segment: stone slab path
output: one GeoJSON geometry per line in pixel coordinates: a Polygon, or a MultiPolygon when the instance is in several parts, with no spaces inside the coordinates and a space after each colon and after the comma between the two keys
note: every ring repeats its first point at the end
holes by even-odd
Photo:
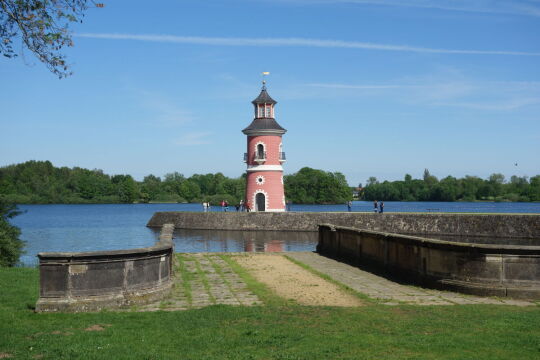
{"type": "MultiPolygon", "coordinates": [[[[251,291],[240,277],[220,255],[225,255],[235,259],[239,256],[266,259],[274,257],[277,263],[285,256],[308,266],[320,273],[324,274],[360,293],[385,305],[397,305],[401,304],[420,305],[443,305],[488,304],[524,306],[537,305],[533,302],[501,298],[472,296],[453,292],[441,291],[400,284],[344,263],[310,252],[288,252],[284,253],[272,253],[272,257],[267,253],[228,253],[224,254],[212,253],[180,254],[175,263],[174,287],[169,297],[160,302],[141,306],[133,307],[133,311],[155,311],[159,310],[172,311],[194,309],[217,304],[250,306],[264,303],[251,291]]],[[[291,262],[288,271],[297,272],[304,269],[291,262]]],[[[247,266],[240,261],[240,265],[247,266]]]]}
{"type": "Polygon", "coordinates": [[[193,309],[218,304],[251,306],[263,304],[258,297],[248,289],[246,284],[218,254],[212,253],[199,253],[195,254],[181,254],[175,265],[174,287],[169,297],[160,302],[134,308],[138,311],[155,311],[159,310],[170,311],[193,309]]]}
{"type": "Polygon", "coordinates": [[[409,304],[418,305],[445,305],[468,304],[487,304],[510,305],[524,306],[535,305],[534,303],[522,300],[518,300],[499,298],[473,296],[452,292],[448,292],[403,285],[389,280],[344,263],[310,252],[287,252],[285,255],[309,266],[313,269],[328,276],[360,293],[364,294],[371,298],[378,300],[387,305],[409,304]]]}

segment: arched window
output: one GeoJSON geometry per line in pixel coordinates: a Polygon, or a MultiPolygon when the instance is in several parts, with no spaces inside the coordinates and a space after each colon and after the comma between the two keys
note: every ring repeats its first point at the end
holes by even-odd
{"type": "Polygon", "coordinates": [[[264,145],[262,144],[257,144],[256,157],[256,158],[260,159],[264,159],[265,157],[264,145]]]}

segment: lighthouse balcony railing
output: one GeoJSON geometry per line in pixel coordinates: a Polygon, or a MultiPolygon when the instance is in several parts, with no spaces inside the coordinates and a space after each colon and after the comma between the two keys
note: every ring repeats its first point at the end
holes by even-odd
{"type": "MultiPolygon", "coordinates": [[[[264,162],[267,160],[266,153],[267,152],[254,152],[253,155],[253,161],[260,162],[264,162]]],[[[249,158],[248,153],[244,153],[244,162],[248,162],[249,160],[249,158]]],[[[280,158],[281,160],[281,156],[280,154],[280,158]]]]}
{"type": "Polygon", "coordinates": [[[266,151],[260,152],[262,151],[257,151],[255,152],[254,153],[254,158],[253,156],[254,161],[260,163],[258,164],[265,162],[267,158],[266,155],[266,151]]]}

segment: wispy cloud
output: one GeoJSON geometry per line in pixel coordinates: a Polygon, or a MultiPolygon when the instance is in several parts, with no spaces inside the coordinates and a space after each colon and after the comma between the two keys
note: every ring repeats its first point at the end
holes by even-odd
{"type": "Polygon", "coordinates": [[[540,105],[540,82],[500,81],[482,81],[468,78],[455,70],[423,77],[401,79],[390,84],[361,84],[339,83],[308,83],[303,86],[312,89],[319,89],[319,96],[331,95],[338,96],[360,96],[364,98],[372,96],[382,96],[402,102],[412,104],[419,104],[423,106],[452,107],[466,108],[472,110],[495,111],[513,111],[531,106],[540,105]]]}
{"type": "Polygon", "coordinates": [[[540,8],[537,1],[533,0],[516,0],[512,1],[504,0],[402,0],[398,1],[394,0],[279,0],[283,2],[306,4],[329,4],[344,3],[366,5],[387,6],[417,8],[434,9],[448,11],[500,14],[535,16],[540,16],[540,8]]]}
{"type": "Polygon", "coordinates": [[[540,56],[540,52],[496,50],[460,49],[454,49],[432,48],[403,45],[392,45],[375,43],[351,41],[301,38],[264,38],[216,37],[186,36],[163,35],[127,34],[109,33],[81,33],[74,36],[86,38],[114,40],[133,40],[138,41],[204,45],[219,46],[247,46],[270,47],[309,47],[332,48],[342,48],[387,51],[427,53],[477,55],[500,55],[523,56],[540,56]]]}
{"type": "Polygon", "coordinates": [[[494,102],[457,102],[445,104],[446,103],[441,103],[438,105],[446,105],[450,106],[467,108],[476,110],[499,111],[510,111],[518,109],[527,106],[540,104],[540,97],[532,98],[512,98],[494,102]]]}
{"type": "Polygon", "coordinates": [[[384,85],[367,85],[369,84],[363,85],[345,84],[335,83],[310,83],[305,86],[322,88],[339,89],[354,89],[365,90],[388,89],[395,89],[404,88],[419,87],[422,85],[400,85],[396,84],[394,85],[390,84],[384,85]]]}
{"type": "Polygon", "coordinates": [[[210,139],[211,133],[209,132],[189,132],[191,133],[186,133],[181,137],[175,141],[176,146],[177,145],[184,146],[189,146],[209,144],[211,143],[210,139]]]}

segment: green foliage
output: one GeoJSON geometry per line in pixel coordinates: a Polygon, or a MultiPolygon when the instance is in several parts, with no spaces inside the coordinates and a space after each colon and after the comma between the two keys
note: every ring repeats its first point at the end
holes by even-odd
{"type": "MultiPolygon", "coordinates": [[[[228,178],[221,173],[211,174],[195,174],[188,178],[177,172],[166,174],[162,179],[154,175],[145,176],[142,182],[138,182],[129,175],[108,175],[97,169],[92,170],[80,168],[56,168],[48,161],[30,161],[0,168],[0,194],[6,201],[17,204],[80,203],[95,203],[172,202],[176,203],[209,201],[214,205],[218,205],[223,200],[227,200],[232,207],[245,197],[245,174],[237,178],[228,178]]],[[[422,179],[414,179],[408,173],[402,181],[386,181],[380,182],[374,177],[368,178],[366,187],[360,191],[360,200],[410,201],[540,201],[540,174],[531,178],[514,176],[506,183],[503,174],[493,174],[486,180],[473,176],[466,176],[460,179],[448,176],[439,180],[426,169],[422,179]]],[[[344,203],[352,199],[352,190],[348,185],[344,175],[338,172],[332,173],[305,167],[296,173],[284,177],[286,199],[296,203],[330,204],[335,203],[344,203]]]]}
{"type": "Polygon", "coordinates": [[[12,218],[20,213],[14,204],[7,202],[6,199],[0,196],[0,267],[13,266],[18,263],[20,256],[23,252],[24,242],[19,239],[20,233],[20,229],[10,224],[8,219],[12,218]]]}
{"type": "Polygon", "coordinates": [[[71,75],[65,56],[60,52],[63,47],[69,47],[73,46],[72,36],[69,30],[70,23],[81,22],[84,15],[84,11],[88,9],[87,0],[0,0],[0,54],[10,58],[18,56],[14,49],[14,39],[21,39],[20,47],[28,49],[43,63],[47,66],[49,70],[60,78],[71,75]]]}
{"type": "Polygon", "coordinates": [[[431,175],[426,168],[422,180],[414,179],[407,173],[402,181],[385,181],[380,183],[373,177],[369,178],[366,186],[361,194],[361,199],[366,200],[411,201],[529,201],[540,201],[540,175],[533,177],[529,180],[525,177],[512,176],[510,182],[506,184],[504,175],[495,173],[485,180],[475,176],[466,176],[460,179],[448,176],[439,181],[436,177],[431,175]]]}
{"type": "Polygon", "coordinates": [[[340,203],[344,203],[352,199],[352,193],[344,175],[338,172],[332,173],[305,167],[296,173],[284,177],[285,191],[287,199],[295,203],[325,204],[340,203]]]}
{"type": "Polygon", "coordinates": [[[231,195],[227,194],[214,194],[216,195],[207,196],[202,199],[205,200],[209,202],[211,206],[220,206],[221,202],[224,200],[228,202],[229,204],[230,210],[237,204],[239,204],[239,200],[235,197],[231,195]]]}
{"type": "Polygon", "coordinates": [[[147,175],[141,183],[136,181],[129,175],[108,175],[97,169],[91,170],[79,168],[56,168],[48,161],[29,161],[23,163],[0,168],[0,195],[4,195],[11,202],[20,204],[27,203],[37,204],[50,203],[94,203],[173,202],[177,203],[190,202],[200,202],[204,199],[216,204],[225,199],[232,205],[237,204],[244,197],[245,187],[245,177],[235,179],[227,178],[222,173],[201,175],[196,174],[188,178],[177,172],[166,174],[163,180],[155,175],[147,175]]]}

